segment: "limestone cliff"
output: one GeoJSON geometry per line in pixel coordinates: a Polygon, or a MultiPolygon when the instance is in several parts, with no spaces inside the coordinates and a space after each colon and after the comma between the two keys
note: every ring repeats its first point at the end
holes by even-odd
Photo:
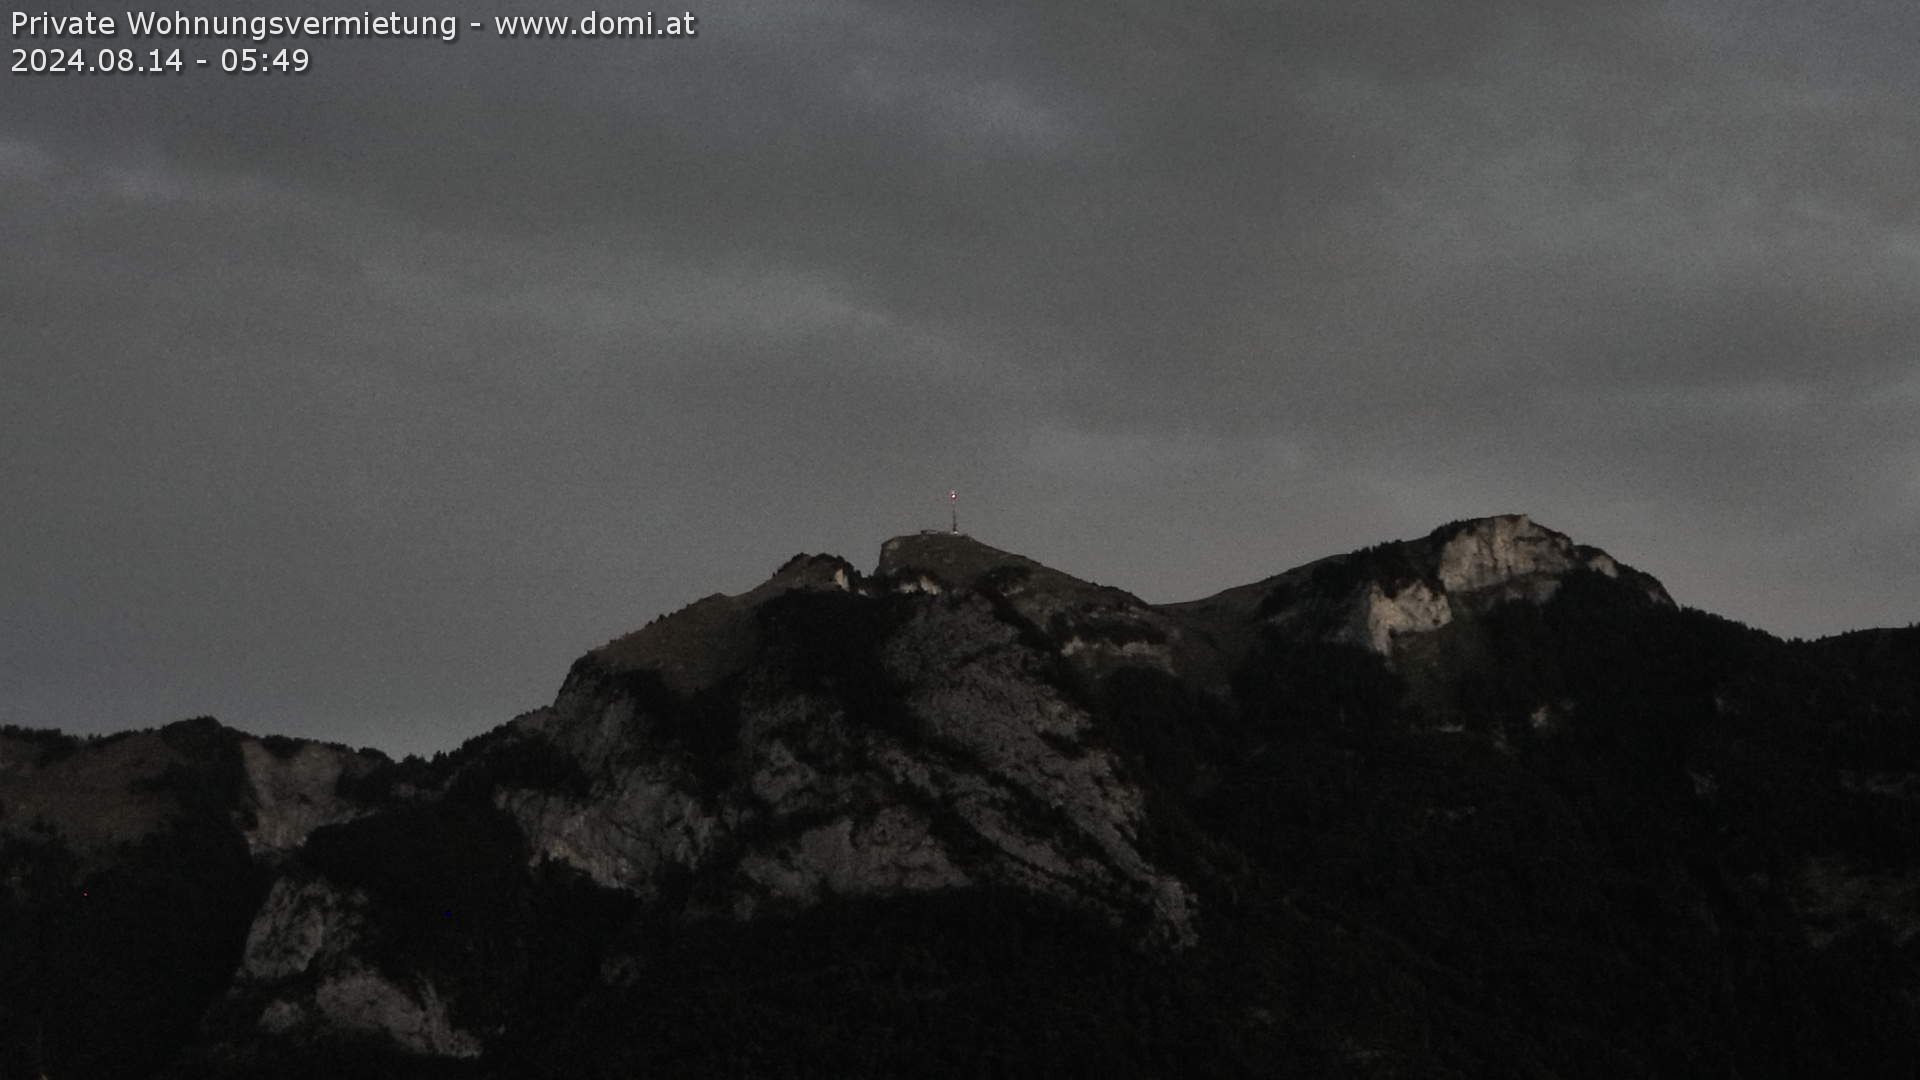
{"type": "Polygon", "coordinates": [[[1155,621],[1150,608],[1116,591],[1102,591],[962,537],[890,540],[873,580],[861,580],[836,559],[797,559],[767,584],[740,596],[708,598],[580,661],[553,706],[514,721],[507,738],[535,740],[580,773],[576,788],[500,786],[493,798],[527,833],[530,857],[573,865],[603,886],[656,897],[663,876],[689,873],[720,883],[706,904],[743,919],[768,907],[812,904],[825,896],[885,895],[997,883],[1033,890],[1128,918],[1147,918],[1168,940],[1189,940],[1194,932],[1189,891],[1142,856],[1136,845],[1143,800],[1107,748],[1091,741],[1094,722],[1085,709],[1043,676],[1044,669],[1080,641],[1075,617],[1155,621]],[[901,555],[933,549],[941,559],[908,566],[901,555]],[[1063,628],[1064,644],[1038,632],[1037,622],[1063,628]]]}
{"type": "Polygon", "coordinates": [[[1621,564],[1600,549],[1576,544],[1567,535],[1540,526],[1524,515],[1505,515],[1451,523],[1420,539],[1385,544],[1350,554],[1329,557],[1254,584],[1231,589],[1202,600],[1168,606],[1167,611],[1210,628],[1237,653],[1245,650],[1253,633],[1266,630],[1297,639],[1356,645],[1391,660],[1402,642],[1440,630],[1461,618],[1511,601],[1539,605],[1551,600],[1568,576],[1589,572],[1622,582],[1654,604],[1670,608],[1675,604],[1657,580],[1621,564]]]}

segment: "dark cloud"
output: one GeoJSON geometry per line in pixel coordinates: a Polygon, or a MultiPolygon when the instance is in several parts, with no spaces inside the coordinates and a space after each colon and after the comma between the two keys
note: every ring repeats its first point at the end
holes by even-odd
{"type": "MultiPolygon", "coordinates": [[[[546,698],[572,655],[709,590],[745,588],[799,547],[869,559],[884,536],[939,521],[949,485],[982,538],[1155,599],[1179,599],[1465,515],[1521,509],[1662,576],[1683,600],[1790,634],[1910,621],[1920,508],[1920,386],[1912,356],[1920,241],[1911,180],[1920,164],[1911,9],[1894,4],[1226,3],[1197,12],[1161,5],[726,2],[685,42],[321,41],[304,78],[12,78],[0,107],[0,330],[5,342],[0,598],[0,719],[97,731],[211,711],[234,723],[412,750],[445,746],[546,698]]],[[[562,12],[509,2],[481,15],[562,12]]]]}

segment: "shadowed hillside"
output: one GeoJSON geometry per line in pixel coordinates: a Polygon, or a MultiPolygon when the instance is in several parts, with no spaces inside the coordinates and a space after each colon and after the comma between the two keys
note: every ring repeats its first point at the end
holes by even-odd
{"type": "Polygon", "coordinates": [[[65,1076],[845,1076],[1075,1073],[1352,1076],[1913,1075],[1920,1055],[1920,629],[1877,630],[1793,643],[1676,604],[1654,578],[1520,516],[1454,522],[1426,537],[1333,557],[1203,600],[1160,607],[950,533],[892,539],[871,576],[829,556],[798,556],[749,593],[710,597],[581,657],[553,701],[430,761],[238,733],[206,719],[94,741],[13,729],[0,734],[0,1074],[65,1076]]]}

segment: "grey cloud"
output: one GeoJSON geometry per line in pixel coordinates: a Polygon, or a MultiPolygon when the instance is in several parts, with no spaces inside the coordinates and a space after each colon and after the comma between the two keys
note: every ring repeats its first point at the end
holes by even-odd
{"type": "Polygon", "coordinates": [[[1178,599],[1467,514],[1523,509],[1664,577],[1682,599],[1792,634],[1912,620],[1920,396],[1913,389],[1916,131],[1913,72],[1890,45],[1918,28],[1904,6],[1335,3],[1160,5],[733,2],[701,12],[702,37],[685,43],[314,43],[315,72],[289,81],[16,79],[0,109],[0,324],[7,356],[0,498],[31,510],[0,525],[9,560],[0,574],[0,719],[98,730],[212,710],[232,722],[415,749],[443,746],[543,699],[577,652],[709,590],[743,588],[802,546],[867,559],[885,534],[937,522],[950,486],[982,538],[1157,599],[1178,599]]]}

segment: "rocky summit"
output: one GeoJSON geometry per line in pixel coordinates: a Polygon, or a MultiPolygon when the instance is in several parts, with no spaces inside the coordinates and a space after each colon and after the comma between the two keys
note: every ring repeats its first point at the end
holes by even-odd
{"type": "Polygon", "coordinates": [[[951,532],[889,539],[870,574],[833,555],[797,555],[750,591],[709,596],[583,655],[552,702],[430,760],[235,731],[207,718],[97,739],[8,727],[0,740],[0,1077],[769,1075],[1863,1076],[1920,1073],[1920,629],[1870,630],[1812,642],[1783,640],[1677,604],[1654,578],[1520,515],[1452,522],[1426,536],[1331,557],[1196,601],[1158,606],[951,532]]]}

